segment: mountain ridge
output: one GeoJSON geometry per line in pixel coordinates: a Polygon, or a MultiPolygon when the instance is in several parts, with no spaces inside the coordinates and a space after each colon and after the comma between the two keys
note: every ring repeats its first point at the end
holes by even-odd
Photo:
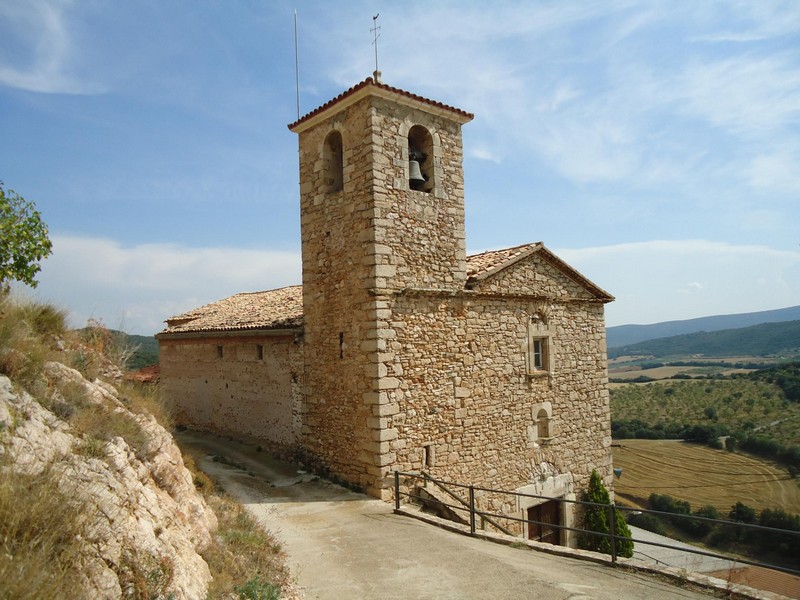
{"type": "Polygon", "coordinates": [[[607,327],[607,344],[610,349],[656,339],[701,332],[712,332],[730,329],[737,329],[767,323],[774,323],[800,320],[800,305],[781,309],[754,312],[723,315],[715,315],[684,320],[668,321],[645,325],[629,324],[611,327],[607,327]]]}

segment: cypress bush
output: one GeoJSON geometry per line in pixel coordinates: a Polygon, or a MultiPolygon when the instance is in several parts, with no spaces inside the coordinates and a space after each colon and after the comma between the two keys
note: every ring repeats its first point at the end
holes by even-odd
{"type": "MultiPolygon", "coordinates": [[[[597,471],[593,470],[590,477],[589,485],[583,496],[583,501],[604,505],[606,506],[585,506],[583,528],[587,532],[580,535],[578,547],[611,555],[611,537],[606,537],[610,532],[610,496],[597,471]],[[588,532],[593,532],[606,535],[594,535],[588,532]]],[[[620,511],[614,507],[616,543],[615,541],[617,555],[628,558],[633,556],[633,545],[631,532],[620,511]]]]}

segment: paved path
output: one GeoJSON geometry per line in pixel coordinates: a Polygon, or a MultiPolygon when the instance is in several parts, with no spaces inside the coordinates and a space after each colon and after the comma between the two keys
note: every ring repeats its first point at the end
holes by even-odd
{"type": "Polygon", "coordinates": [[[630,525],[633,539],[643,541],[634,545],[634,558],[642,560],[645,564],[654,564],[684,569],[691,572],[700,573],[709,573],[729,570],[737,566],[736,561],[710,557],[687,552],[680,549],[699,550],[698,547],[639,528],[630,525]],[[643,542],[653,542],[661,544],[674,546],[676,548],[666,548],[648,544],[643,542]]]}
{"type": "Polygon", "coordinates": [[[201,467],[219,480],[227,491],[238,498],[261,522],[281,540],[289,558],[289,564],[307,599],[407,600],[412,599],[539,599],[543,600],[592,599],[708,599],[709,595],[681,588],[652,577],[589,562],[495,544],[454,533],[393,513],[391,505],[347,490],[272,459],[246,445],[216,437],[185,432],[176,436],[182,444],[199,452],[201,467]],[[212,460],[213,455],[226,457],[224,461],[212,460]]]}

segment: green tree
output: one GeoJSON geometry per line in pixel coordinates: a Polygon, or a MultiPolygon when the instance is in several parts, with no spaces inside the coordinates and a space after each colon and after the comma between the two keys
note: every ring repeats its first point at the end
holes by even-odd
{"type": "Polygon", "coordinates": [[[748,524],[756,524],[756,510],[750,506],[746,505],[739,501],[737,501],[735,505],[733,505],[729,513],[729,517],[731,520],[748,524]]]}
{"type": "Polygon", "coordinates": [[[40,213],[36,211],[33,203],[27,201],[12,190],[5,191],[0,180],[0,291],[7,290],[11,281],[15,280],[36,288],[37,282],[34,278],[41,268],[38,262],[50,255],[52,246],[46,225],[42,220],[40,213]]]}
{"type": "MultiPolygon", "coordinates": [[[[610,531],[610,496],[597,471],[593,470],[590,477],[589,485],[583,496],[584,501],[606,506],[597,506],[591,505],[585,507],[583,530],[609,535],[610,531]]],[[[615,542],[617,556],[633,557],[633,545],[631,532],[625,520],[619,510],[614,508],[615,531],[617,538],[615,542]]],[[[593,535],[589,533],[580,535],[579,544],[581,548],[611,555],[611,538],[604,535],[593,535]]]]}

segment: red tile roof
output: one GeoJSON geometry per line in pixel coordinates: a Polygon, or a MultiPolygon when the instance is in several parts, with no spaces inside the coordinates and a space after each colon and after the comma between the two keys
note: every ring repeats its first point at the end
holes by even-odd
{"type": "Polygon", "coordinates": [[[614,300],[613,296],[599,287],[546,248],[543,243],[538,242],[495,251],[490,251],[467,257],[467,282],[466,286],[469,290],[476,283],[493,275],[498,272],[535,253],[591,293],[599,300],[606,302],[614,300]]]}
{"type": "Polygon", "coordinates": [[[489,275],[506,267],[520,259],[525,257],[538,248],[542,247],[542,243],[536,243],[532,244],[527,244],[505,249],[489,251],[467,257],[467,275],[468,279],[479,279],[484,278],[489,275]]]}
{"type": "Polygon", "coordinates": [[[281,329],[296,328],[302,325],[302,286],[297,285],[269,291],[238,294],[167,319],[167,328],[161,333],[166,334],[177,333],[264,329],[281,329]]]}
{"type": "MultiPolygon", "coordinates": [[[[167,327],[161,334],[227,331],[284,329],[299,328],[303,323],[302,285],[267,291],[248,293],[241,293],[167,319],[167,327]]],[[[534,253],[540,253],[543,258],[594,294],[601,300],[610,301],[613,297],[587,279],[552,253],[541,242],[485,252],[467,257],[467,288],[479,281],[485,279],[534,253]]]]}
{"type": "Polygon", "coordinates": [[[473,114],[437,101],[431,100],[404,90],[376,81],[371,77],[367,77],[365,80],[357,84],[331,100],[307,114],[288,126],[289,130],[294,130],[294,128],[358,92],[358,91],[370,86],[408,98],[441,109],[454,113],[468,120],[472,120],[474,116],[473,114]]]}

